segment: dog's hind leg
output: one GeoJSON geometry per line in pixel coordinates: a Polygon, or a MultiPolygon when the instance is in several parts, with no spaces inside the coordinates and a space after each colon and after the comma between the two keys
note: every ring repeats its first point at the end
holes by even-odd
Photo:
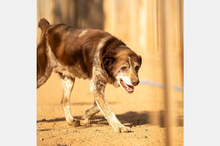
{"type": "Polygon", "coordinates": [[[46,82],[50,76],[53,70],[53,67],[48,63],[47,62],[47,67],[45,69],[41,69],[37,63],[37,88],[38,88],[46,82]]]}
{"type": "Polygon", "coordinates": [[[37,49],[37,88],[38,88],[45,83],[50,76],[52,72],[53,68],[50,61],[49,62],[48,57],[46,53],[47,53],[46,50],[46,46],[39,45],[37,49]]]}
{"type": "Polygon", "coordinates": [[[52,71],[51,69],[46,75],[41,75],[43,76],[38,77],[37,82],[37,88],[38,88],[46,82],[50,75],[52,71]]]}
{"type": "Polygon", "coordinates": [[[94,106],[91,108],[87,110],[86,111],[82,118],[82,124],[84,124],[89,125],[90,123],[90,119],[96,114],[100,111],[100,110],[97,105],[95,101],[94,102],[94,106]]]}
{"type": "Polygon", "coordinates": [[[75,78],[72,78],[60,75],[61,79],[62,91],[62,98],[61,103],[64,111],[65,117],[66,120],[69,125],[74,126],[78,126],[80,123],[80,121],[72,117],[72,115],[70,109],[70,96],[75,82],[75,78]]]}
{"type": "Polygon", "coordinates": [[[44,36],[40,43],[38,44],[37,49],[37,88],[38,88],[46,82],[50,76],[52,72],[54,67],[56,66],[56,62],[54,60],[54,56],[49,45],[47,41],[47,37],[44,36]]]}

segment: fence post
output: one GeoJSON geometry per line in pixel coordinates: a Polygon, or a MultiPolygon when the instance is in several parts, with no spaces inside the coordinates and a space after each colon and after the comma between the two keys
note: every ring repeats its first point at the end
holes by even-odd
{"type": "Polygon", "coordinates": [[[167,39],[168,34],[167,31],[167,17],[168,13],[167,6],[169,4],[169,0],[165,1],[161,0],[161,4],[162,3],[160,12],[162,17],[161,18],[161,40],[161,44],[163,51],[162,55],[163,65],[163,70],[164,88],[165,106],[165,118],[166,134],[165,132],[166,138],[166,145],[169,146],[173,146],[172,139],[172,133],[173,119],[172,103],[171,92],[171,73],[170,54],[171,51],[169,47],[168,48],[167,39]]]}

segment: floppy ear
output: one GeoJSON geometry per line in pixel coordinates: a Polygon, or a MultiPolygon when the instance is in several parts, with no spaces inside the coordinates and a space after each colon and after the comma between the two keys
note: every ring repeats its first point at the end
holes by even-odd
{"type": "Polygon", "coordinates": [[[103,65],[104,69],[108,72],[113,69],[114,64],[115,60],[113,57],[104,57],[103,60],[103,65]]]}
{"type": "Polygon", "coordinates": [[[139,54],[140,66],[142,63],[142,58],[139,54]]]}

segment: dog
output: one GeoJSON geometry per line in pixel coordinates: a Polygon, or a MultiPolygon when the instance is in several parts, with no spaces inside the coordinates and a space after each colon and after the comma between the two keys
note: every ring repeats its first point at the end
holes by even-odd
{"type": "Polygon", "coordinates": [[[104,94],[105,88],[107,83],[117,87],[121,87],[125,92],[130,93],[134,92],[134,87],[139,84],[138,72],[143,60],[140,55],[138,55],[128,47],[123,42],[107,32],[96,29],[79,29],[63,24],[57,24],[51,25],[44,17],[39,21],[38,26],[41,30],[41,34],[39,43],[37,46],[37,88],[44,84],[50,76],[53,71],[59,74],[61,80],[62,90],[62,98],[61,102],[64,112],[65,118],[68,124],[73,126],[77,126],[81,124],[89,125],[92,117],[100,111],[101,111],[111,127],[117,132],[130,132],[131,128],[125,126],[118,120],[108,103],[104,94]],[[76,78],[90,79],[90,91],[94,97],[94,106],[86,111],[81,120],[74,119],[70,111],[70,96],[76,78]]]}

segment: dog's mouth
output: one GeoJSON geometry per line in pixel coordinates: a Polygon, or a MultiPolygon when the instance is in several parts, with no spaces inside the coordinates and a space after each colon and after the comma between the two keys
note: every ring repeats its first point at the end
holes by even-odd
{"type": "Polygon", "coordinates": [[[129,85],[125,83],[121,78],[120,80],[120,84],[122,88],[123,86],[123,89],[129,93],[133,93],[134,89],[134,86],[129,85]]]}

